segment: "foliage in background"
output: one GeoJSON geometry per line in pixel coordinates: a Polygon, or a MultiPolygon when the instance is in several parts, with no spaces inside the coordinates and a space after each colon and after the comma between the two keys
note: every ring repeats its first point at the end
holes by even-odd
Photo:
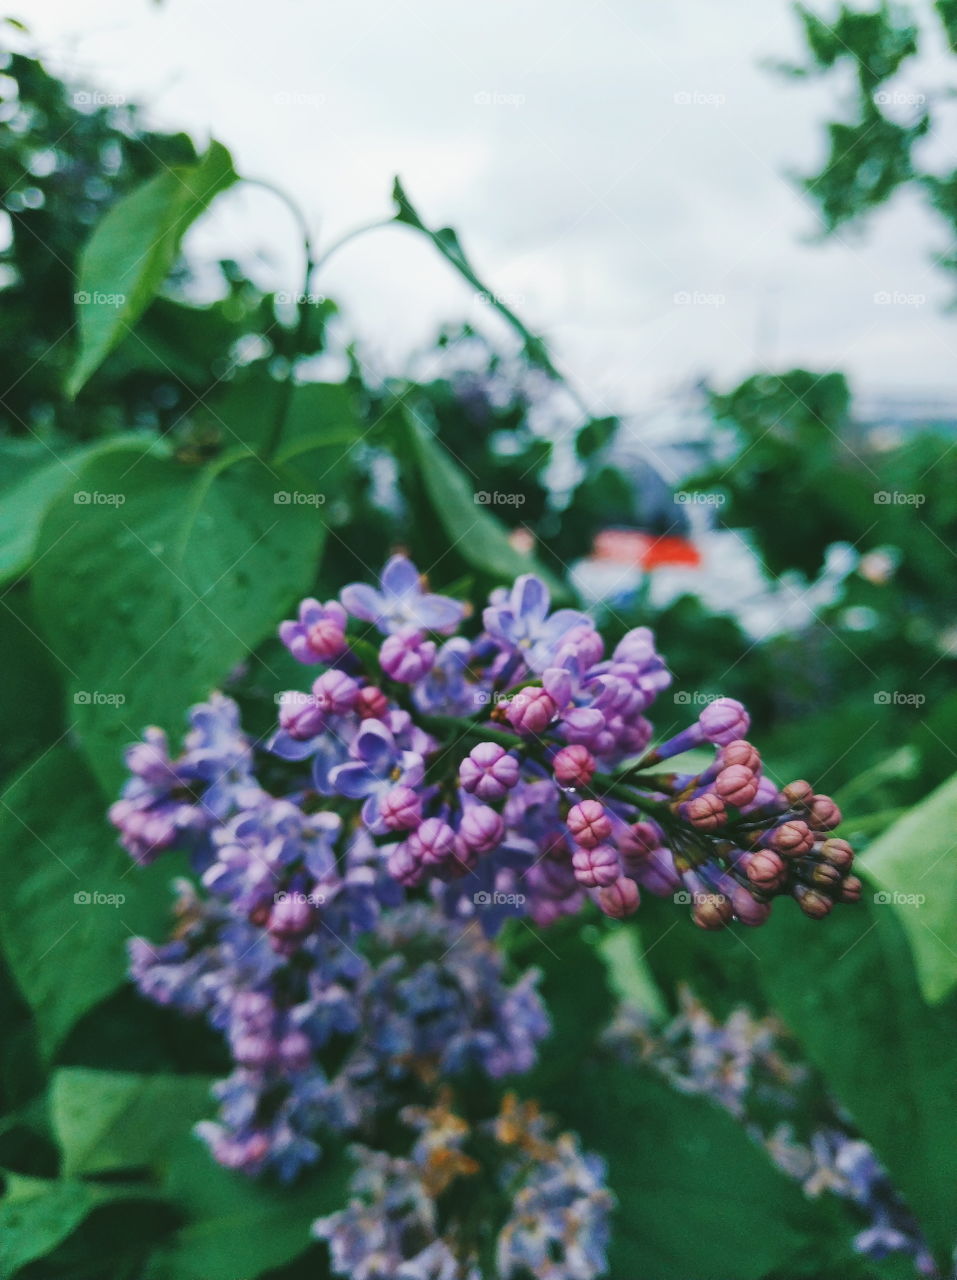
{"type": "MultiPolygon", "coordinates": [[[[272,723],[286,658],[271,635],[298,595],[329,595],[403,545],[440,586],[458,583],[474,599],[536,563],[566,592],[566,566],[605,524],[641,517],[613,462],[614,421],[576,418],[543,343],[509,314],[522,351],[505,358],[472,333],[450,333],[423,379],[372,376],[309,276],[296,311],[256,285],[236,263],[201,264],[219,280],[219,301],[197,305],[194,272],[176,251],[189,221],[237,178],[224,151],[143,130],[132,110],[89,104],[31,59],[11,52],[4,67],[0,173],[12,238],[2,257],[2,334],[14,373],[1,397],[0,639],[12,678],[4,682],[3,801],[0,854],[3,1044],[0,1054],[0,1276],[233,1280],[328,1275],[325,1246],[307,1244],[309,1222],[345,1202],[342,1168],[284,1193],[215,1168],[189,1131],[225,1061],[218,1041],[135,998],[123,980],[127,937],[164,934],[169,864],[131,878],[102,815],[121,774],[120,749],[152,721],[180,736],[186,706],[224,682],[262,732],[272,723]],[[347,356],[350,374],[340,381],[305,381],[306,363],[332,349],[347,356]],[[569,434],[570,482],[557,500],[549,469],[569,434]],[[92,909],[73,896],[91,891],[126,898],[120,907],[92,909]],[[114,257],[94,252],[106,216],[114,257]],[[499,492],[523,502],[477,504],[476,495],[499,492]],[[122,305],[76,298],[124,294],[122,305]]],[[[873,553],[892,547],[892,573],[858,571],[810,632],[756,646],[688,600],[667,614],[700,689],[716,644],[744,686],[779,734],[774,766],[840,786],[863,836],[888,830],[874,850],[873,893],[925,897],[924,907],[871,900],[821,933],[801,916],[777,918],[759,934],[703,935],[647,902],[627,938],[575,921],[543,942],[522,927],[508,941],[510,963],[539,966],[555,1029],[538,1068],[522,1085],[606,1158],[620,1202],[612,1274],[671,1278],[913,1275],[907,1256],[863,1264],[851,1248],[862,1218],[850,1200],[804,1197],[730,1116],[706,1099],[681,1096],[649,1065],[620,1063],[595,1048],[625,993],[674,1012],[683,981],[723,1014],[740,1001],[782,1018],[853,1132],[872,1145],[946,1273],[957,1219],[957,1130],[952,789],[915,804],[953,772],[952,561],[932,549],[957,520],[933,435],[880,454],[856,435],[844,382],[801,373],[751,380],[716,404],[718,419],[738,435],[740,458],[727,475],[729,520],[753,540],[771,571],[814,575],[833,540],[873,553]],[[875,488],[918,486],[929,495],[923,510],[874,507],[875,488]],[[874,704],[875,693],[907,690],[917,670],[928,706],[874,704]]],[[[912,176],[911,148],[927,126],[883,127],[864,103],[852,130],[854,169],[831,165],[827,217],[877,201],[912,176]],[[868,139],[880,139],[888,154],[870,160],[868,139]]],[[[820,66],[839,60],[841,42],[862,41],[861,95],[872,95],[914,43],[907,23],[887,10],[832,37],[806,19],[820,66]]],[[[396,216],[482,289],[454,233],[429,230],[400,187],[396,216]]],[[[935,201],[955,181],[924,182],[935,201]]]]}

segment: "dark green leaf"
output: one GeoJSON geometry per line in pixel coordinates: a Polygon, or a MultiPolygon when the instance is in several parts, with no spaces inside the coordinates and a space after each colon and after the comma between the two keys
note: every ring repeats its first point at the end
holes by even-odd
{"type": "Polygon", "coordinates": [[[68,393],[74,397],[105,358],[135,324],[164,281],[174,262],[184,233],[216,195],[238,180],[228,151],[215,141],[197,164],[174,167],[156,175],[114,205],[98,225],[80,257],[76,297],[80,342],[78,354],[68,381],[68,393]]]}

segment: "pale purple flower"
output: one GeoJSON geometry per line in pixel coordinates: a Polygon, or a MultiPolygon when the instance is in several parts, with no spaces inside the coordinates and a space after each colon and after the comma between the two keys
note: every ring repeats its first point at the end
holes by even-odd
{"type": "Polygon", "coordinates": [[[594,626],[587,615],[577,610],[561,609],[549,616],[550,595],[545,585],[536,575],[526,574],[517,579],[504,606],[491,605],[483,611],[483,621],[486,631],[494,638],[518,654],[532,671],[539,673],[554,664],[563,642],[573,628],[594,626]]]}
{"type": "Polygon", "coordinates": [[[329,780],[336,793],[352,799],[363,799],[362,819],[373,830],[378,828],[380,821],[380,805],[385,796],[397,785],[404,784],[415,788],[422,780],[425,765],[420,754],[399,748],[391,731],[381,721],[369,720],[361,723],[351,750],[352,759],[333,768],[329,780]]]}
{"type": "Polygon", "coordinates": [[[304,664],[329,663],[340,657],[347,647],[345,632],[347,617],[345,609],[336,601],[330,601],[323,605],[313,598],[307,598],[300,603],[297,621],[285,621],[280,624],[279,633],[282,642],[294,657],[304,664]]]}
{"type": "Polygon", "coordinates": [[[366,584],[350,584],[339,593],[343,605],[352,616],[375,625],[384,634],[391,634],[406,628],[450,634],[465,615],[465,607],[454,599],[423,591],[417,569],[407,557],[396,555],[389,560],[382,573],[379,591],[366,584]]]}

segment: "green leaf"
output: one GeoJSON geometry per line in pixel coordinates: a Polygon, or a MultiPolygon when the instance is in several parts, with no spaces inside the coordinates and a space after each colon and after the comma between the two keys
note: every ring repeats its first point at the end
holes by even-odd
{"type": "Polygon", "coordinates": [[[838,909],[822,924],[807,920],[796,911],[777,911],[774,926],[752,931],[747,940],[760,959],[759,974],[773,1006],[799,1038],[806,1053],[889,1170],[892,1181],[914,1211],[941,1261],[950,1256],[957,1217],[957,1079],[952,1066],[957,1057],[957,1028],[951,1011],[931,1009],[922,1002],[911,953],[895,912],[867,901],[852,909],[838,909]]]}
{"type": "Polygon", "coordinates": [[[92,451],[88,448],[32,449],[28,453],[16,448],[14,442],[4,442],[0,447],[0,462],[5,480],[13,480],[0,496],[0,584],[29,570],[40,525],[50,503],[74,482],[83,459],[92,451]]]}
{"type": "Polygon", "coordinates": [[[155,1257],[147,1273],[148,1280],[249,1280],[302,1254],[311,1244],[310,1226],[319,1217],[341,1209],[347,1203],[351,1163],[340,1149],[324,1146],[324,1154],[316,1172],[290,1187],[275,1187],[217,1167],[197,1139],[190,1139],[188,1145],[181,1143],[172,1162],[166,1185],[167,1194],[189,1214],[189,1221],[155,1257]]]}
{"type": "Polygon", "coordinates": [[[925,998],[933,1004],[944,999],[957,988],[957,775],[910,810],[869,847],[863,862],[869,875],[879,888],[874,901],[896,911],[911,943],[918,978],[925,998]]]}
{"type": "Polygon", "coordinates": [[[55,1250],[97,1207],[123,1199],[143,1199],[151,1197],[148,1189],[111,1184],[105,1185],[75,1181],[60,1181],[32,1178],[14,1174],[5,1174],[6,1190],[0,1204],[0,1277],[11,1278],[19,1268],[55,1250]]]}
{"type": "Polygon", "coordinates": [[[206,1077],[146,1075],[65,1067],[54,1074],[50,1096],[51,1117],[55,1135],[63,1153],[63,1171],[67,1178],[144,1167],[163,1169],[172,1143],[188,1130],[191,1116],[197,1118],[213,1110],[210,1094],[212,1080],[206,1077]]]}
{"type": "Polygon", "coordinates": [[[123,984],[126,968],[125,944],[132,935],[161,933],[168,914],[168,866],[133,871],[129,858],[117,847],[115,832],[105,823],[103,797],[80,758],[61,744],[49,750],[23,772],[4,793],[0,807],[0,943],[21,992],[35,1013],[42,1050],[49,1056],[81,1015],[123,984]]]}
{"type": "Polygon", "coordinates": [[[196,164],[177,166],[158,174],[116,203],[96,227],[80,258],[77,282],[77,310],[80,339],[78,354],[67,383],[67,393],[73,398],[137,321],[170,272],[186,230],[208,206],[214,197],[238,180],[229,153],[221,144],[214,142],[196,164]]]}
{"type": "Polygon", "coordinates": [[[423,221],[409,199],[397,176],[393,188],[393,198],[397,207],[396,221],[414,228],[427,236],[443,256],[476,291],[484,296],[492,306],[522,338],[528,358],[555,378],[560,380],[560,375],[550,360],[544,341],[532,333],[512,310],[491,290],[487,288],[476,274],[454,230],[450,228],[431,230],[423,221]]]}
{"type": "Polygon", "coordinates": [[[818,1276],[820,1262],[847,1254],[846,1277],[856,1274],[850,1252],[851,1227],[832,1205],[807,1200],[798,1184],[785,1177],[732,1117],[708,1101],[679,1094],[646,1069],[590,1061],[568,1084],[561,1120],[581,1133],[585,1147],[597,1150],[608,1162],[608,1183],[620,1202],[612,1224],[610,1275],[676,1280],[707,1276],[709,1280],[758,1280],[771,1274],[818,1276]]]}
{"type": "Polygon", "coordinates": [[[412,457],[421,476],[430,504],[458,555],[485,575],[501,581],[510,581],[520,574],[534,572],[546,580],[553,595],[567,596],[567,589],[532,558],[512,546],[504,528],[480,501],[481,493],[473,490],[465,474],[412,409],[403,413],[412,457]]]}
{"type": "Polygon", "coordinates": [[[313,581],[325,533],[323,505],[313,505],[289,475],[248,455],[229,455],[201,468],[122,449],[97,455],[81,473],[81,484],[91,501],[81,505],[63,499],[53,506],[41,532],[41,554],[34,580],[37,615],[49,645],[67,668],[77,731],[108,794],[114,792],[122,778],[121,748],[139,737],[147,723],[160,724],[179,740],[187,706],[206,697],[274,628],[313,581]]]}

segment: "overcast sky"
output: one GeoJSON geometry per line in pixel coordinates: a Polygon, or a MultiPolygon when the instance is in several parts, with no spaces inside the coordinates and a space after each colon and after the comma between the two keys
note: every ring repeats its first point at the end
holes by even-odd
{"type": "MultiPolygon", "coordinates": [[[[709,374],[722,386],[760,367],[845,368],[859,391],[957,394],[957,315],[947,315],[948,281],[929,267],[932,253],[946,248],[941,230],[907,197],[894,202],[868,234],[815,245],[816,214],[787,178],[788,171],[812,169],[823,151],[822,123],[839,98],[841,84],[787,83],[764,69],[763,61],[798,57],[797,28],[784,0],[430,0],[165,0],[46,0],[22,14],[55,68],[110,93],[146,103],[152,123],[217,137],[231,148],[240,173],[280,184],[301,203],[322,246],[353,226],[388,214],[391,177],[397,173],[429,222],[454,224],[485,280],[542,333],[597,409],[641,410],[690,375],[709,374]],[[923,303],[876,304],[879,293],[923,297],[923,303]]],[[[466,318],[496,327],[485,306],[409,231],[390,229],[353,242],[328,268],[317,286],[338,299],[380,368],[393,369],[443,321],[466,318]]],[[[196,251],[263,256],[259,277],[272,288],[297,289],[299,269],[289,214],[268,193],[252,190],[225,195],[190,240],[196,251]]],[[[953,136],[929,144],[953,166],[953,136]]],[[[934,58],[926,74],[938,84],[949,68],[934,58]]]]}

